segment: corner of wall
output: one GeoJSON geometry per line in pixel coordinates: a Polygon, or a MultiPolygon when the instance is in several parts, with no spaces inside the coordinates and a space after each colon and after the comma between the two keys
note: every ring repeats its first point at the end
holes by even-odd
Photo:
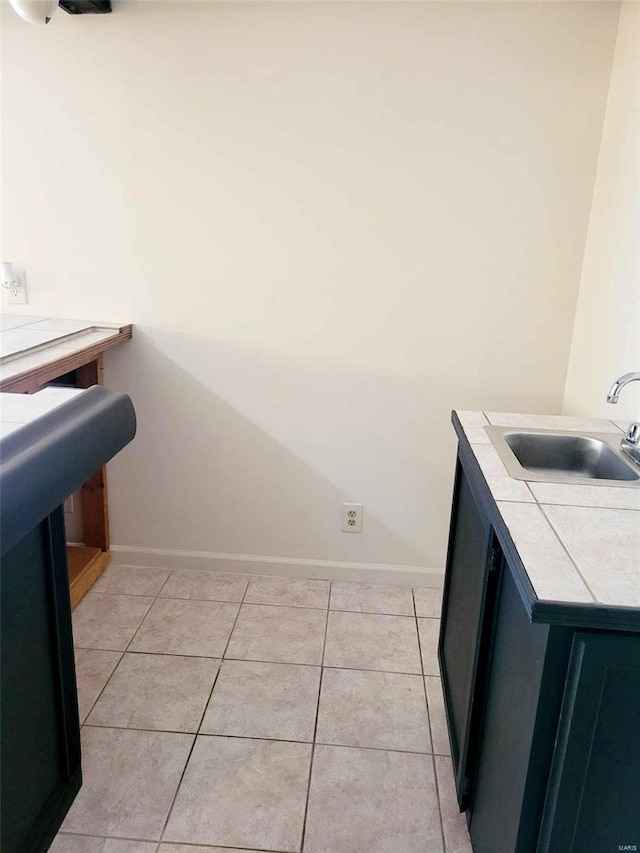
{"type": "Polygon", "coordinates": [[[571,346],[568,359],[562,413],[570,415],[597,416],[620,419],[640,418],[640,387],[630,386],[615,410],[605,402],[607,389],[619,374],[640,368],[640,294],[638,252],[640,221],[639,163],[640,159],[640,77],[638,70],[640,59],[640,7],[634,2],[623,2],[621,6],[599,157],[582,267],[571,346]]]}

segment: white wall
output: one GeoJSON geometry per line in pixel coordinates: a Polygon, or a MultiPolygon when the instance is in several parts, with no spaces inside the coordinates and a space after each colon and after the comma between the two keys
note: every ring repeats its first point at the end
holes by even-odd
{"type": "Polygon", "coordinates": [[[440,567],[444,560],[455,447],[449,416],[451,407],[556,412],[560,409],[619,10],[610,3],[120,3],[111,17],[57,17],[48,28],[29,27],[4,10],[4,226],[3,255],[27,269],[32,313],[133,320],[135,341],[107,358],[106,381],[132,395],[139,414],[139,438],[110,465],[112,540],[119,545],[440,567]],[[364,534],[341,534],[338,511],[343,500],[364,502],[364,534]]]}
{"type": "Polygon", "coordinates": [[[565,391],[564,410],[566,414],[592,414],[629,420],[640,420],[640,383],[631,384],[624,389],[616,408],[606,403],[606,393],[615,378],[628,371],[640,371],[640,6],[635,2],[626,2],[622,5],[590,222],[586,247],[565,391]]]}

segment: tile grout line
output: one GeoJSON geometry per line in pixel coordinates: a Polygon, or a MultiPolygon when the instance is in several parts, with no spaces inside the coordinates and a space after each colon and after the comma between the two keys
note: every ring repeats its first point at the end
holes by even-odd
{"type": "Polygon", "coordinates": [[[300,851],[304,850],[306,836],[311,784],[315,754],[320,702],[324,672],[324,661],[327,637],[328,633],[328,625],[331,608],[330,609],[333,582],[329,582],[329,595],[327,601],[327,605],[326,616],[320,667],[320,678],[318,688],[318,696],[316,706],[315,720],[309,770],[307,781],[307,786],[300,847],[300,851]]]}
{"type": "MultiPolygon", "coordinates": [[[[157,597],[156,595],[153,600],[135,631],[134,634],[124,650],[113,650],[114,653],[119,653],[120,656],[118,660],[93,704],[85,717],[85,722],[81,725],[86,727],[89,718],[110,682],[123,659],[140,626],[148,614],[157,597]]],[[[96,651],[113,651],[100,649],[96,651]]],[[[76,648],[84,648],[82,647],[74,647],[74,653],[76,648]]]]}
{"type": "MultiPolygon", "coordinates": [[[[610,510],[625,512],[640,512],[640,507],[622,506],[614,506],[610,504],[585,504],[557,503],[548,500],[536,501],[541,508],[544,506],[555,507],[566,507],[574,509],[587,509],[610,510]]],[[[612,489],[617,487],[608,487],[612,489]]]]}
{"type": "MultiPolygon", "coordinates": [[[[236,846],[220,845],[213,847],[209,845],[202,845],[192,842],[186,842],[182,841],[178,843],[165,841],[162,841],[158,843],[181,847],[185,847],[185,849],[188,853],[188,849],[196,850],[200,853],[203,849],[207,853],[214,850],[218,853],[218,851],[229,851],[229,853],[248,853],[247,848],[244,847],[240,848],[236,846]]],[[[278,850],[274,848],[254,848],[250,853],[290,853],[290,851],[278,850]]]]}
{"type": "Polygon", "coordinates": [[[234,630],[236,625],[249,587],[250,579],[246,584],[245,589],[238,607],[238,610],[232,626],[222,654],[219,658],[220,662],[217,673],[202,715],[196,731],[196,735],[200,735],[203,722],[211,700],[215,686],[216,686],[218,679],[231,639],[234,630]]]}
{"type": "Polygon", "coordinates": [[[138,838],[130,836],[122,836],[99,834],[88,832],[78,832],[71,830],[60,830],[58,835],[66,836],[67,835],[80,838],[93,838],[103,840],[107,840],[130,841],[134,842],[159,845],[161,842],[154,839],[144,838],[138,838]]]}
{"type": "Polygon", "coordinates": [[[238,610],[233,622],[227,641],[224,647],[223,652],[220,658],[222,667],[222,663],[226,658],[227,653],[231,640],[234,631],[240,614],[245,603],[245,599],[250,585],[250,580],[248,580],[244,592],[238,605],[238,610]]]}
{"type": "Polygon", "coordinates": [[[127,653],[142,625],[148,616],[150,611],[158,599],[156,594],[153,599],[139,623],[130,639],[123,650],[123,654],[127,653]]]}
{"type": "MultiPolygon", "coordinates": [[[[138,843],[151,844],[156,846],[155,853],[157,852],[161,844],[175,844],[172,842],[158,841],[154,839],[129,837],[112,835],[99,835],[83,832],[83,833],[65,830],[64,832],[60,832],[59,835],[95,839],[106,841],[110,840],[121,841],[130,841],[138,843]]],[[[240,853],[246,853],[246,848],[238,848],[237,846],[217,845],[213,848],[208,845],[204,845],[205,850],[213,849],[240,853]]],[[[203,846],[198,843],[182,841],[176,844],[181,847],[190,848],[201,850],[203,846]]],[[[285,853],[287,851],[263,848],[255,849],[255,853],[285,853]]]]}
{"type": "Polygon", "coordinates": [[[447,850],[447,844],[444,827],[444,822],[440,792],[438,781],[438,777],[435,759],[435,755],[432,754],[431,759],[433,772],[435,792],[438,805],[438,812],[442,842],[442,847],[443,853],[447,850]]]}
{"type": "MultiPolygon", "coordinates": [[[[116,653],[119,653],[119,658],[105,682],[103,686],[80,725],[80,733],[85,728],[96,728],[87,724],[89,718],[110,682],[124,657],[125,653],[142,623],[148,614],[153,604],[157,599],[158,593],[153,596],[143,596],[152,598],[151,602],[135,631],[133,636],[127,645],[124,650],[112,650],[116,653]]],[[[74,654],[74,672],[76,672],[76,683],[77,681],[77,675],[75,657],[75,649],[83,647],[76,647],[74,642],[73,648],[74,654]]],[[[160,840],[155,841],[155,853],[157,853],[160,844],[160,840]]],[[[169,570],[167,577],[161,586],[159,591],[163,588],[171,573],[169,570]]],[[[98,649],[97,651],[112,651],[98,649]]],[[[106,838],[108,836],[93,836],[106,838]]],[[[77,691],[77,682],[76,684],[76,693],[77,691]]],[[[56,835],[60,833],[59,829],[56,835]]]]}
{"type": "Polygon", "coordinates": [[[444,831],[444,825],[441,800],[438,784],[435,760],[435,749],[430,711],[426,683],[426,676],[424,672],[424,664],[422,656],[422,650],[415,597],[415,593],[412,588],[412,596],[418,640],[418,644],[422,669],[422,684],[425,701],[429,731],[431,751],[431,759],[438,812],[442,842],[442,849],[446,852],[446,841],[444,831]]]}
{"type": "MultiPolygon", "coordinates": [[[[112,651],[120,655],[116,663],[99,693],[81,723],[81,728],[85,725],[110,682],[128,650],[129,647],[141,625],[158,597],[160,592],[164,587],[172,573],[170,570],[156,594],[151,596],[138,596],[153,599],[130,640],[124,650],[95,649],[95,651],[112,651]]],[[[74,670],[76,669],[75,664],[75,652],[76,648],[80,649],[84,648],[74,645],[74,670]]]]}
{"type": "MultiPolygon", "coordinates": [[[[326,665],[262,659],[225,657],[225,660],[242,662],[263,663],[278,665],[296,666],[352,671],[370,672],[413,676],[418,678],[423,677],[422,667],[420,671],[395,670],[389,669],[374,669],[363,667],[352,667],[332,665],[326,665]]],[[[222,662],[222,658],[215,655],[199,655],[171,652],[141,651],[136,650],[125,653],[133,655],[142,655],[191,658],[203,660],[212,660],[222,662]]],[[[113,649],[97,649],[92,647],[74,646],[76,650],[93,651],[108,651],[119,654],[124,654],[123,650],[113,649]]],[[[418,617],[428,619],[435,619],[435,617],[418,617]]]]}
{"type": "MultiPolygon", "coordinates": [[[[195,850],[199,853],[203,850],[207,851],[229,851],[229,853],[248,853],[247,848],[244,847],[240,848],[236,846],[222,845],[216,845],[213,847],[209,845],[202,845],[198,843],[181,841],[177,843],[165,841],[162,841],[157,844],[168,844],[195,850]]],[[[274,848],[253,848],[250,853],[290,853],[290,851],[286,851],[282,849],[278,850],[274,848]]]]}
{"type": "MultiPolygon", "coordinates": [[[[152,734],[157,733],[176,734],[206,738],[224,738],[232,740],[250,740],[289,743],[313,746],[314,741],[306,740],[295,740],[290,738],[276,737],[225,734],[167,729],[150,729],[137,726],[119,726],[111,724],[99,724],[92,723],[84,725],[84,728],[101,729],[111,729],[121,731],[132,731],[143,732],[152,734]]],[[[314,743],[318,745],[335,747],[339,749],[353,749],[380,752],[390,752],[409,755],[414,755],[430,757],[432,754],[441,757],[451,757],[448,753],[403,749],[395,747],[388,747],[366,746],[358,744],[346,744],[321,740],[314,743]]]]}
{"type": "MultiPolygon", "coordinates": [[[[422,671],[420,675],[425,701],[425,706],[427,710],[427,714],[431,751],[433,754],[433,738],[431,728],[431,722],[428,705],[428,700],[426,690],[426,685],[423,660],[422,655],[422,647],[417,615],[413,618],[415,618],[417,636],[421,667],[422,671]]],[[[417,613],[415,605],[415,599],[412,592],[412,596],[414,605],[414,612],[417,613]]]]}
{"type": "MultiPolygon", "coordinates": [[[[243,600],[220,598],[204,598],[169,596],[158,595],[154,597],[162,601],[176,601],[210,603],[237,604],[241,603],[249,608],[254,606],[299,609],[304,610],[324,610],[328,608],[316,606],[293,604],[289,603],[281,604],[262,602],[248,602],[243,600]]],[[[357,615],[396,616],[410,619],[414,618],[413,614],[370,610],[351,610],[343,608],[329,607],[330,612],[349,613],[357,615]]],[[[131,597],[137,598],[152,597],[147,594],[106,592],[95,591],[93,595],[106,596],[131,597]]],[[[420,587],[426,589],[441,591],[441,587],[420,587]]],[[[531,505],[530,503],[522,502],[526,505],[531,505]]],[[[439,618],[437,617],[423,617],[427,618],[439,618]]]]}
{"type": "MultiPolygon", "coordinates": [[[[101,690],[99,692],[96,698],[91,705],[89,710],[81,722],[81,728],[86,725],[86,722],[89,718],[110,682],[121,662],[124,656],[125,652],[113,652],[120,655],[101,690]]],[[[74,670],[75,668],[75,648],[74,650],[74,670]]],[[[101,651],[100,649],[95,651],[101,651]]]]}
{"type": "Polygon", "coordinates": [[[206,700],[204,704],[204,708],[200,717],[200,720],[196,727],[195,733],[196,737],[201,734],[201,728],[212,698],[213,692],[217,683],[222,665],[223,660],[221,657],[214,677],[213,683],[206,700]]]}
{"type": "MultiPolygon", "coordinates": [[[[444,755],[433,751],[431,757],[434,776],[434,782],[437,802],[438,804],[438,812],[440,820],[440,826],[443,843],[443,850],[447,850],[447,844],[444,826],[444,820],[441,796],[440,795],[440,788],[438,780],[438,775],[435,758],[437,757],[446,757],[451,763],[451,756],[444,755]]],[[[426,684],[426,676],[425,678],[425,686],[426,684]]]]}
{"type": "MultiPolygon", "coordinates": [[[[117,667],[124,657],[150,610],[154,603],[158,600],[160,592],[164,587],[172,573],[170,570],[167,577],[156,594],[153,596],[153,600],[139,624],[129,642],[121,654],[121,657],[102,690],[100,697],[109,683],[117,667]]],[[[197,734],[189,732],[172,732],[174,733],[192,735],[192,743],[175,793],[159,838],[156,843],[156,852],[162,840],[162,836],[172,808],[187,765],[195,744],[197,734]]],[[[173,733],[163,730],[154,730],[136,729],[127,727],[105,726],[97,726],[87,725],[88,728],[112,728],[133,731],[165,731],[165,733],[173,733]]],[[[217,671],[214,680],[214,686],[217,679],[217,671]]],[[[97,699],[91,710],[93,710],[98,701],[97,699]]],[[[174,658],[178,655],[172,655],[174,658]]],[[[89,715],[84,719],[88,719],[89,715]]]]}
{"type": "Polygon", "coordinates": [[[160,835],[159,843],[163,842],[164,836],[176,801],[188,766],[195,747],[206,712],[218,679],[221,667],[241,610],[242,605],[248,589],[250,580],[246,586],[224,649],[220,661],[220,665],[216,674],[208,699],[206,703],[197,729],[193,736],[192,744],[190,749],[173,797],[165,820],[160,835]]]}
{"type": "Polygon", "coordinates": [[[592,597],[594,603],[599,604],[598,600],[568,549],[568,548],[562,540],[552,521],[548,516],[544,508],[545,505],[538,505],[539,509],[550,528],[554,537],[557,541],[568,558],[575,571],[585,586],[587,590],[592,597]]]}
{"type": "Polygon", "coordinates": [[[156,597],[156,599],[160,597],[163,590],[167,584],[169,580],[174,573],[174,570],[169,570],[167,576],[161,586],[158,592],[155,597],[156,597]]]}

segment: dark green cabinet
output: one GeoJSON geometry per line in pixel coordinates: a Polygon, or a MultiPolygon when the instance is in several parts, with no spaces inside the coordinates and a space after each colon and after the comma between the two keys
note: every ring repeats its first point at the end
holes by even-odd
{"type": "Polygon", "coordinates": [[[640,844],[640,633],[607,630],[585,627],[590,615],[578,607],[573,625],[571,608],[560,609],[562,618],[545,621],[533,615],[535,598],[522,565],[473,456],[461,439],[456,475],[439,647],[439,656],[458,802],[466,814],[474,853],[614,853],[640,844]]]}
{"type": "Polygon", "coordinates": [[[449,561],[441,630],[440,651],[442,682],[449,712],[449,728],[454,774],[458,799],[462,809],[466,806],[470,785],[470,768],[473,764],[474,729],[477,725],[479,709],[479,687],[478,670],[482,663],[481,650],[487,641],[488,614],[492,599],[489,568],[492,564],[492,539],[491,528],[482,515],[463,469],[458,464],[454,497],[454,514],[456,522],[449,548],[449,561]],[[483,571],[475,571],[476,566],[483,566],[483,571]]]}
{"type": "Polygon", "coordinates": [[[61,507],[35,527],[2,556],[0,657],[2,672],[0,709],[2,770],[0,787],[2,814],[1,850],[5,852],[46,851],[81,784],[80,745],[63,512],[61,507]]]}
{"type": "Polygon", "coordinates": [[[46,853],[81,785],[81,756],[64,520],[62,501],[134,437],[136,422],[131,399],[96,386],[3,438],[0,456],[0,791],[0,848],[3,853],[46,853]]]}
{"type": "Polygon", "coordinates": [[[540,853],[563,853],[566,849],[578,853],[591,853],[595,850],[632,850],[640,847],[640,643],[638,636],[575,632],[567,676],[566,686],[539,847],[540,853]]]}
{"type": "Polygon", "coordinates": [[[491,626],[492,640],[487,657],[484,697],[468,816],[469,828],[476,853],[522,853],[536,850],[536,842],[544,801],[555,727],[562,697],[563,675],[568,653],[568,641],[564,630],[557,633],[548,625],[531,623],[508,563],[503,559],[491,626]]]}

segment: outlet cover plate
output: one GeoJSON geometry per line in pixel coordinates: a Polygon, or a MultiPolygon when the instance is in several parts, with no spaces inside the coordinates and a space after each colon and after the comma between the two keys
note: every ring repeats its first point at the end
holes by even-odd
{"type": "Polygon", "coordinates": [[[28,304],[25,274],[23,271],[18,272],[13,272],[18,283],[15,287],[7,289],[7,305],[17,305],[28,304]]]}
{"type": "Polygon", "coordinates": [[[363,505],[359,503],[343,503],[342,507],[341,522],[342,520],[341,528],[343,532],[350,533],[362,533],[363,509],[363,505]]]}

